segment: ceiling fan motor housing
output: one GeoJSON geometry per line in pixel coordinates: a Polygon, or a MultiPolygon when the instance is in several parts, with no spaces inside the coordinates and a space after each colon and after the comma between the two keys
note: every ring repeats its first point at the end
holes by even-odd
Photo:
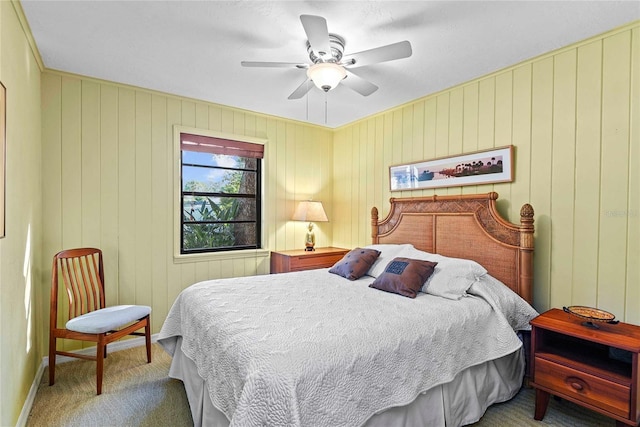
{"type": "Polygon", "coordinates": [[[345,44],[345,40],[340,36],[336,34],[330,33],[329,36],[329,40],[330,52],[318,52],[318,56],[313,50],[308,40],[306,44],[309,57],[313,64],[324,62],[329,62],[338,63],[342,58],[344,50],[345,44]]]}

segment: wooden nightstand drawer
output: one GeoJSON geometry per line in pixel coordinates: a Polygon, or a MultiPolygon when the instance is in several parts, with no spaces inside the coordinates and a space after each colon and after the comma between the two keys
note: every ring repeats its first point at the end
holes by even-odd
{"type": "Polygon", "coordinates": [[[573,369],[544,359],[540,357],[535,357],[535,373],[534,380],[535,384],[565,395],[622,417],[629,418],[631,392],[630,387],[626,386],[573,369]]]}
{"type": "Polygon", "coordinates": [[[331,267],[345,255],[349,250],[340,248],[329,247],[325,248],[317,248],[316,251],[310,251],[298,250],[274,252],[271,253],[271,273],[280,273],[298,271],[331,267]]]}
{"type": "Polygon", "coordinates": [[[291,271],[312,269],[319,268],[326,268],[332,266],[345,255],[341,253],[337,253],[335,254],[325,254],[321,256],[305,256],[293,257],[290,259],[290,263],[291,271]]]}

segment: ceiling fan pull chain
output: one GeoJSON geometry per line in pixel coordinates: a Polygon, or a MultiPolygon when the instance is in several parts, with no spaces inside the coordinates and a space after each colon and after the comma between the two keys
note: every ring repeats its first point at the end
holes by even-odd
{"type": "Polygon", "coordinates": [[[325,92],[325,98],[324,102],[325,110],[325,126],[327,123],[327,92],[325,92]]]}

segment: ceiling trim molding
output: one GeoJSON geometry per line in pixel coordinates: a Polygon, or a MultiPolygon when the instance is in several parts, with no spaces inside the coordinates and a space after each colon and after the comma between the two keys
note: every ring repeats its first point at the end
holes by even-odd
{"type": "Polygon", "coordinates": [[[49,68],[45,67],[42,72],[96,83],[109,85],[131,90],[142,92],[174,99],[202,104],[215,107],[227,109],[227,110],[244,114],[250,114],[257,117],[291,123],[296,125],[328,131],[334,130],[333,128],[316,124],[293,119],[235,107],[195,98],[173,94],[156,90],[98,78],[49,68]]]}
{"type": "Polygon", "coordinates": [[[33,55],[36,62],[41,72],[45,70],[44,64],[41,55],[37,46],[30,27],[27,20],[23,9],[21,4],[19,0],[10,0],[24,33],[33,55]]]}

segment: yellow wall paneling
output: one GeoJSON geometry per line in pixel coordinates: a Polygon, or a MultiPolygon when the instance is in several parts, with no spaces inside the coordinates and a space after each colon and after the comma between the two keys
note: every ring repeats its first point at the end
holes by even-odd
{"type": "Polygon", "coordinates": [[[43,212],[42,201],[50,196],[42,191],[41,159],[43,155],[41,143],[41,70],[24,29],[24,21],[19,5],[13,2],[0,1],[0,80],[6,88],[6,103],[5,236],[0,242],[0,425],[15,425],[45,352],[42,342],[48,338],[42,315],[48,308],[48,286],[41,273],[43,232],[42,223],[43,212]]]}

